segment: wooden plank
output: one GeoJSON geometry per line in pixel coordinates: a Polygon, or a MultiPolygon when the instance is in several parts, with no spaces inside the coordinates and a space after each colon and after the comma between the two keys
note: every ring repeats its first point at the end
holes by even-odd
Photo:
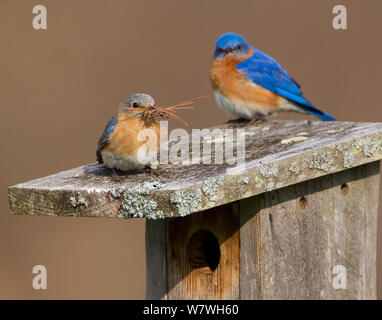
{"type": "Polygon", "coordinates": [[[147,271],[146,278],[146,299],[153,300],[161,299],[166,300],[167,298],[167,264],[166,260],[167,244],[167,220],[158,220],[146,219],[146,267],[147,271]]]}
{"type": "Polygon", "coordinates": [[[262,299],[261,286],[261,267],[260,263],[261,249],[260,214],[258,214],[261,209],[261,196],[255,196],[239,201],[240,211],[240,300],[257,300],[262,299]]]}
{"type": "Polygon", "coordinates": [[[240,236],[241,299],[376,299],[376,222],[378,211],[379,162],[375,162],[270,192],[241,202],[241,232],[240,236]],[[343,266],[346,270],[346,289],[336,289],[333,285],[336,275],[333,271],[336,266],[343,266]]]}
{"type": "MultiPolygon", "coordinates": [[[[366,243],[364,226],[365,222],[365,200],[366,170],[365,166],[361,166],[333,177],[334,183],[337,187],[333,191],[334,203],[333,218],[328,225],[335,228],[335,237],[329,239],[332,260],[331,268],[336,265],[340,265],[345,267],[347,276],[346,289],[330,290],[330,286],[323,298],[330,299],[365,299],[365,281],[366,277],[365,270],[365,243],[366,243]]],[[[332,273],[328,280],[328,281],[335,276],[332,273]]]]}
{"type": "Polygon", "coordinates": [[[168,299],[239,299],[240,295],[239,281],[240,277],[239,263],[239,221],[238,210],[234,208],[235,204],[231,205],[227,205],[205,211],[183,218],[177,218],[169,220],[167,245],[168,249],[167,253],[168,261],[168,299]],[[214,256],[213,246],[209,245],[206,250],[205,239],[198,243],[192,235],[197,235],[199,230],[204,230],[204,232],[210,232],[217,241],[220,248],[220,259],[215,270],[211,269],[214,265],[213,260],[206,264],[204,259],[206,252],[208,257],[214,256]]]}
{"type": "MultiPolygon", "coordinates": [[[[256,126],[249,124],[225,124],[214,128],[221,129],[245,129],[246,136],[245,163],[244,171],[226,173],[231,168],[227,163],[183,165],[165,164],[156,169],[154,174],[134,174],[121,177],[121,182],[114,181],[110,176],[110,171],[97,164],[91,164],[43,178],[13,186],[8,189],[11,214],[105,217],[118,217],[122,218],[143,217],[155,219],[167,217],[182,216],[270,191],[378,160],[382,159],[382,123],[316,122],[310,124],[306,121],[268,121],[256,126]]],[[[221,148],[226,139],[221,139],[211,145],[217,145],[221,148]]],[[[189,157],[192,151],[184,156],[189,157]]]]}
{"type": "Polygon", "coordinates": [[[364,214],[365,212],[364,229],[366,234],[365,239],[365,262],[366,290],[365,295],[366,299],[377,299],[377,272],[376,268],[377,250],[377,234],[379,198],[380,180],[379,176],[380,170],[380,161],[377,161],[366,166],[366,188],[365,207],[364,214]]]}

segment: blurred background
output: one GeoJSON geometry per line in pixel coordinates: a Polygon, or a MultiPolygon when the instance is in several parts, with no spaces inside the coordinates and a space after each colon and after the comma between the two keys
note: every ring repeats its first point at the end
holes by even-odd
{"type": "MultiPolygon", "coordinates": [[[[211,93],[208,74],[215,41],[220,34],[231,31],[244,35],[251,44],[277,59],[302,86],[305,96],[315,104],[342,121],[382,121],[382,108],[380,99],[382,66],[381,18],[382,4],[380,0],[351,1],[311,0],[259,0],[237,1],[205,0],[184,1],[112,0],[63,0],[0,0],[0,144],[2,148],[0,162],[0,298],[35,299],[143,299],[145,295],[145,240],[143,220],[10,216],[6,187],[95,161],[95,149],[100,134],[121,100],[135,92],[151,93],[159,105],[179,102],[192,97],[211,93]],[[332,8],[338,4],[346,5],[348,15],[348,30],[334,30],[332,26],[332,8]],[[32,289],[32,267],[39,264],[47,266],[48,290],[32,289]],[[46,5],[48,29],[36,31],[32,27],[32,7],[38,4],[46,5]]],[[[228,119],[210,97],[185,116],[191,128],[202,128],[222,123],[228,119]]],[[[381,236],[379,236],[378,259],[379,298],[382,298],[382,283],[381,236]]],[[[285,119],[314,119],[309,117],[292,114],[281,116],[285,119]]]]}

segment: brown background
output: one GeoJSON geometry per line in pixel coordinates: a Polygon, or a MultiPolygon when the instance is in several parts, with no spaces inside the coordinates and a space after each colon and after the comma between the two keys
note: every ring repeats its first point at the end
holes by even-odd
{"type": "MultiPolygon", "coordinates": [[[[7,186],[54,173],[94,161],[97,140],[106,122],[122,99],[135,92],[151,93],[159,104],[168,104],[211,92],[208,71],[215,40],[221,33],[232,31],[243,34],[251,44],[275,57],[303,87],[306,97],[339,120],[354,121],[382,121],[380,94],[382,67],[381,18],[382,4],[381,0],[341,1],[348,9],[348,31],[335,31],[332,27],[332,7],[340,2],[324,0],[172,1],[73,0],[59,1],[47,0],[29,1],[0,0],[0,142],[1,148],[0,169],[0,298],[107,298],[145,298],[144,220],[109,220],[105,219],[10,216],[7,201],[7,186]],[[48,30],[37,31],[32,28],[32,6],[43,3],[48,8],[48,30]],[[48,291],[32,289],[32,267],[41,263],[48,268],[48,291]]],[[[211,98],[186,116],[192,128],[202,128],[228,120],[211,98]]],[[[379,292],[382,297],[382,263],[379,245],[379,292]]],[[[292,114],[283,118],[307,118],[292,114]]]]}

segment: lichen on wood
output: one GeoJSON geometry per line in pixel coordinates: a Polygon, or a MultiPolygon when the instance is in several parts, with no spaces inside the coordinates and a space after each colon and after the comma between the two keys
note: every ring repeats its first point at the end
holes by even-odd
{"type": "Polygon", "coordinates": [[[194,189],[192,189],[181,191],[177,191],[171,194],[170,197],[170,203],[175,204],[178,209],[178,215],[183,217],[198,211],[198,205],[202,198],[202,191],[198,188],[194,189]]]}

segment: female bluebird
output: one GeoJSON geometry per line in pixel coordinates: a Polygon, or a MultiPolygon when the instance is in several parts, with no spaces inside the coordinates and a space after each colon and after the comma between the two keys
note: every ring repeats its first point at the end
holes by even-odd
{"type": "Polygon", "coordinates": [[[125,171],[147,168],[147,163],[143,163],[138,154],[138,149],[148,141],[138,141],[138,135],[141,130],[146,129],[152,129],[156,137],[155,141],[157,145],[152,149],[155,156],[160,146],[160,129],[159,122],[154,118],[146,119],[141,108],[148,108],[155,109],[154,100],[149,94],[135,94],[130,97],[125,99],[120,105],[117,112],[108,122],[102,135],[99,140],[96,154],[98,162],[105,165],[110,168],[125,171]]]}
{"type": "Polygon", "coordinates": [[[220,36],[216,43],[213,62],[210,71],[210,76],[216,100],[219,107],[234,119],[245,119],[247,120],[258,119],[284,111],[292,111],[302,113],[309,113],[325,121],[335,121],[334,117],[318,109],[303,97],[300,89],[300,85],[290,77],[287,73],[274,59],[262,52],[250,46],[243,37],[234,33],[228,33],[220,36]]]}

